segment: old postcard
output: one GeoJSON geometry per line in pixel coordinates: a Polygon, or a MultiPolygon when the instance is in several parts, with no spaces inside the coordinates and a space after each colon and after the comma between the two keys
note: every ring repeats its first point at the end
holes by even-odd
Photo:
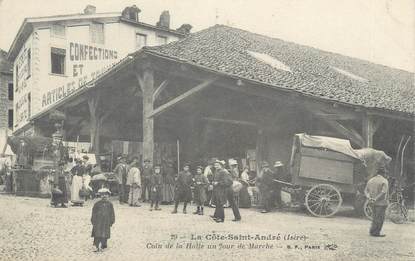
{"type": "Polygon", "coordinates": [[[220,0],[152,0],[114,0],[38,1],[0,0],[0,260],[367,260],[415,260],[415,84],[415,2],[411,0],[335,0],[220,0]]]}

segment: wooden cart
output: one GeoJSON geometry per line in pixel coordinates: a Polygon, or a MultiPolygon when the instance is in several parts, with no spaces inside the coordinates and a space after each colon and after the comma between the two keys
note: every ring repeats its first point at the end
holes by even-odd
{"type": "Polygon", "coordinates": [[[292,198],[299,203],[304,205],[311,214],[318,217],[328,217],[334,215],[340,208],[343,203],[349,203],[356,206],[357,194],[363,183],[363,189],[365,182],[365,168],[363,163],[351,147],[349,141],[335,138],[316,136],[311,136],[304,134],[296,134],[294,138],[290,165],[291,183],[276,181],[290,188],[292,198]]]}

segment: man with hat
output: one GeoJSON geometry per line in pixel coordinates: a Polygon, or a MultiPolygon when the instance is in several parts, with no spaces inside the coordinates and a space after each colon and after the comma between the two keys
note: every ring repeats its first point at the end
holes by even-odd
{"type": "Polygon", "coordinates": [[[385,166],[380,166],[377,170],[377,174],[368,181],[365,190],[365,194],[369,201],[373,203],[373,216],[371,226],[369,232],[371,236],[378,237],[384,237],[385,235],[380,233],[384,222],[385,214],[386,209],[388,205],[388,198],[389,184],[386,178],[387,172],[385,166]]]}
{"type": "Polygon", "coordinates": [[[240,219],[239,209],[235,209],[235,205],[233,200],[233,196],[232,185],[233,181],[230,173],[224,168],[225,162],[217,160],[214,164],[215,170],[213,185],[213,201],[215,205],[215,211],[212,217],[216,223],[224,222],[225,218],[224,207],[223,207],[227,200],[230,201],[234,215],[234,221],[239,221],[240,219]],[[231,198],[229,196],[231,192],[231,198]],[[234,211],[237,210],[237,212],[234,211]]]}
{"type": "Polygon", "coordinates": [[[117,178],[118,182],[118,188],[119,200],[120,204],[128,203],[128,197],[129,191],[127,191],[127,184],[126,186],[127,180],[127,175],[128,171],[125,156],[124,157],[123,155],[118,157],[118,163],[114,169],[114,172],[117,178]]]}
{"type": "Polygon", "coordinates": [[[273,178],[274,180],[274,174],[270,168],[268,162],[264,161],[262,164],[262,175],[260,178],[260,190],[262,194],[262,199],[264,207],[264,209],[260,212],[263,213],[267,213],[271,211],[273,201],[274,187],[273,182],[274,184],[273,178]]]}
{"type": "Polygon", "coordinates": [[[103,249],[107,248],[107,241],[110,237],[110,233],[111,227],[115,221],[115,215],[113,205],[109,200],[110,192],[107,188],[101,188],[98,192],[102,199],[96,202],[93,207],[92,212],[91,222],[93,226],[91,237],[93,237],[94,241],[93,243],[96,248],[96,252],[100,251],[103,249]]]}
{"type": "Polygon", "coordinates": [[[143,202],[146,202],[148,198],[150,201],[151,191],[151,183],[150,179],[153,172],[153,169],[151,165],[151,160],[145,158],[141,173],[142,182],[142,193],[141,197],[143,202]]]}
{"type": "Polygon", "coordinates": [[[176,214],[177,212],[178,206],[180,202],[184,202],[183,211],[184,214],[187,214],[186,209],[187,205],[192,199],[192,195],[191,186],[193,182],[192,175],[190,172],[190,165],[189,163],[185,163],[183,167],[183,171],[179,172],[176,182],[175,193],[175,204],[174,209],[171,214],[176,214]]]}
{"type": "Polygon", "coordinates": [[[162,208],[159,208],[159,203],[161,202],[162,198],[162,181],[161,166],[157,163],[154,168],[154,171],[151,176],[150,179],[151,192],[150,196],[151,202],[150,211],[152,211],[153,210],[153,206],[155,207],[154,210],[159,211],[162,208]]]}
{"type": "Polygon", "coordinates": [[[203,171],[203,167],[199,165],[196,169],[196,174],[194,178],[194,201],[197,205],[197,210],[192,214],[196,214],[203,215],[204,207],[204,203],[205,203],[207,199],[206,188],[208,186],[209,182],[206,176],[204,176],[203,171]]]}
{"type": "MultiPolygon", "coordinates": [[[[281,181],[285,181],[284,168],[283,170],[284,165],[283,164],[281,161],[276,161],[273,166],[273,168],[274,178],[281,181]]],[[[278,208],[281,208],[282,206],[281,193],[281,189],[282,189],[280,184],[276,182],[273,182],[274,190],[275,202],[278,208]]]]}

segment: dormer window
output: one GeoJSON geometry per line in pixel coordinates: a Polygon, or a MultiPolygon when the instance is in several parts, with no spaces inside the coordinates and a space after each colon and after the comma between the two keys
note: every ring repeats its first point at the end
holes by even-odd
{"type": "Polygon", "coordinates": [[[139,14],[141,11],[136,5],[132,5],[134,6],[126,7],[122,12],[122,17],[127,18],[125,19],[132,20],[138,22],[139,20],[139,14]]]}

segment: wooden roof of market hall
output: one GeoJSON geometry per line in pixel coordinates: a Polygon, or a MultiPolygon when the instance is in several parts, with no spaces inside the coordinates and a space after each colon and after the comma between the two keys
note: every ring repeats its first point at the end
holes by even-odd
{"type": "Polygon", "coordinates": [[[223,25],[216,25],[193,34],[181,40],[166,45],[155,47],[145,47],[143,52],[152,53],[229,75],[263,84],[272,88],[289,90],[308,96],[371,109],[402,113],[409,116],[415,115],[415,98],[414,73],[409,72],[334,53],[321,50],[223,25]]]}

